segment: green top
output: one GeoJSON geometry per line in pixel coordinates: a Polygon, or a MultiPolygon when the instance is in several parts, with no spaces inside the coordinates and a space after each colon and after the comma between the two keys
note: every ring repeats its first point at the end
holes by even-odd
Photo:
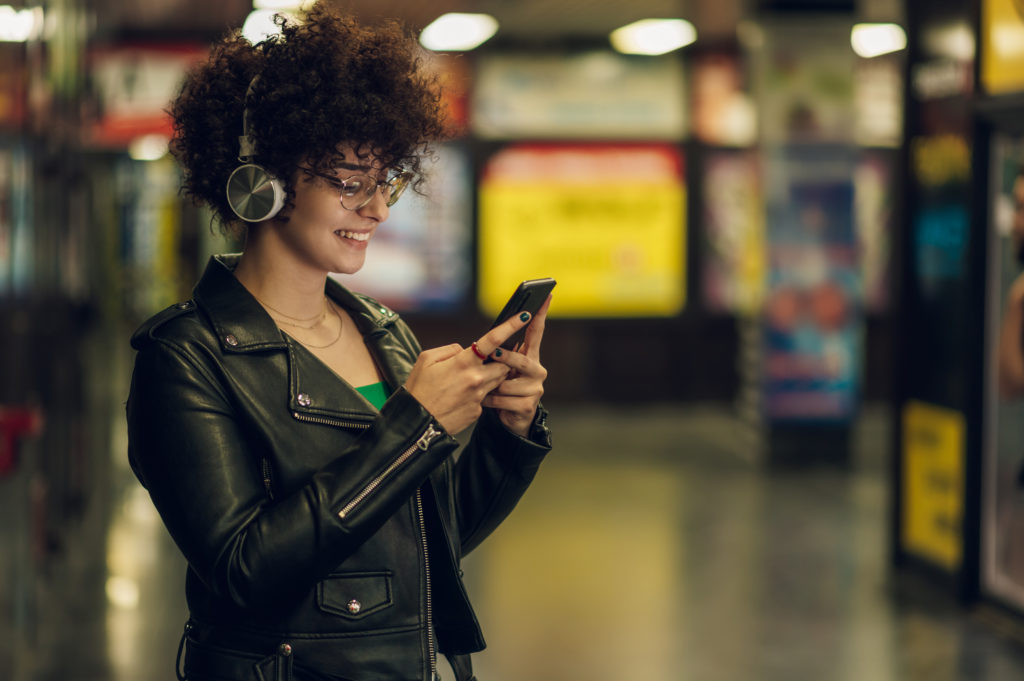
{"type": "Polygon", "coordinates": [[[387,385],[383,382],[378,382],[373,384],[357,387],[356,390],[376,408],[379,410],[384,404],[390,395],[387,385]]]}

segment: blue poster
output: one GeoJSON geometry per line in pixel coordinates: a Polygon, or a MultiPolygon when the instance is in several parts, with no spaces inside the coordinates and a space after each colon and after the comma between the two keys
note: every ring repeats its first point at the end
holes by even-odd
{"type": "Polygon", "coordinates": [[[854,416],[858,405],[862,329],[861,274],[853,215],[853,181],[854,157],[847,147],[817,147],[812,148],[786,148],[768,164],[769,181],[767,239],[768,266],[767,289],[763,315],[763,345],[762,390],[764,415],[771,422],[846,422],[854,416]]]}

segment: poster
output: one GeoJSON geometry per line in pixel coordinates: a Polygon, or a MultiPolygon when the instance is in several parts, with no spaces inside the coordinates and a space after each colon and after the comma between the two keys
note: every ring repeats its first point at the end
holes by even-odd
{"type": "Polygon", "coordinates": [[[744,147],[753,145],[757,140],[757,119],[756,108],[749,93],[741,57],[738,53],[729,51],[714,51],[694,55],[692,62],[693,133],[696,138],[709,145],[744,147]]]}
{"type": "Polygon", "coordinates": [[[983,0],[982,5],[981,34],[981,56],[980,75],[983,88],[990,94],[999,94],[1024,91],[1024,0],[983,0]]]}
{"type": "Polygon", "coordinates": [[[686,300],[685,188],[681,153],[674,146],[650,144],[596,145],[522,145],[507,146],[489,159],[482,174],[479,203],[479,305],[489,316],[499,312],[514,284],[525,279],[551,276],[558,280],[552,316],[597,318],[614,317],[674,316],[682,310],[686,300]]]}
{"type": "Polygon", "coordinates": [[[167,112],[170,103],[177,93],[188,69],[206,57],[207,47],[185,44],[169,44],[158,46],[122,45],[95,48],[89,56],[90,69],[99,98],[97,120],[86,136],[89,144],[102,147],[124,148],[136,137],[149,134],[161,134],[170,137],[173,132],[172,120],[167,112]]]}
{"type": "Polygon", "coordinates": [[[763,352],[762,387],[764,416],[772,422],[843,423],[854,417],[858,403],[861,360],[862,319],[858,257],[853,221],[853,157],[850,149],[842,146],[784,147],[767,161],[768,193],[767,251],[768,255],[767,291],[763,309],[763,352]]]}
{"type": "Polygon", "coordinates": [[[757,152],[752,151],[720,150],[707,153],[704,159],[702,190],[704,212],[702,226],[701,280],[705,308],[715,312],[752,314],[759,309],[763,298],[766,266],[764,204],[757,152]]]}
{"type": "Polygon", "coordinates": [[[851,143],[856,130],[855,73],[855,56],[852,50],[835,49],[837,45],[849,44],[850,28],[848,21],[819,17],[814,21],[777,23],[768,26],[760,53],[753,56],[751,62],[755,72],[756,97],[762,142],[771,145],[801,142],[824,143],[851,143]]]}
{"type": "Polygon", "coordinates": [[[892,252],[895,235],[895,195],[897,159],[896,154],[883,150],[868,150],[863,152],[858,160],[854,177],[854,216],[862,285],[864,308],[866,312],[883,313],[888,311],[892,270],[892,252]]]}
{"type": "Polygon", "coordinates": [[[958,570],[962,559],[962,529],[964,486],[965,419],[962,412],[913,400],[904,406],[903,415],[901,535],[904,549],[915,555],[926,559],[950,571],[958,570]]]}
{"type": "Polygon", "coordinates": [[[471,124],[475,136],[486,139],[682,139],[686,132],[686,76],[682,61],[677,53],[656,57],[630,58],[608,50],[595,50],[571,54],[481,55],[476,66],[472,103],[471,124]]]}
{"type": "Polygon", "coordinates": [[[31,159],[27,147],[22,144],[16,144],[0,151],[0,295],[23,296],[31,292],[36,277],[35,264],[37,259],[33,216],[34,201],[31,178],[31,159]]]}
{"type": "Polygon", "coordinates": [[[428,180],[419,194],[409,188],[391,209],[387,221],[375,234],[363,268],[353,275],[334,275],[343,285],[371,296],[399,312],[436,312],[450,310],[463,303],[468,296],[471,279],[471,175],[467,153],[458,144],[439,146],[437,162],[426,170],[428,180]]]}
{"type": "Polygon", "coordinates": [[[1024,546],[1020,541],[1024,528],[1024,396],[1018,391],[999,389],[998,369],[999,341],[1009,290],[1024,269],[1017,255],[1013,233],[1024,230],[1024,139],[1001,136],[993,142],[988,266],[987,336],[988,340],[983,462],[982,555],[982,582],[983,590],[1024,610],[1024,546]]]}
{"type": "Polygon", "coordinates": [[[170,157],[154,162],[140,162],[121,157],[116,167],[117,206],[119,210],[124,280],[125,309],[131,317],[143,319],[154,312],[186,297],[191,283],[185,280],[184,273],[189,270],[183,265],[181,199],[178,193],[180,178],[178,167],[170,157]]]}

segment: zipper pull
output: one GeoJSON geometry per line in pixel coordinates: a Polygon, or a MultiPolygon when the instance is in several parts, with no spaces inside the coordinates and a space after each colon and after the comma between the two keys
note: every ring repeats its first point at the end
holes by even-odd
{"type": "Polygon", "coordinates": [[[432,440],[441,435],[441,432],[435,429],[433,424],[431,423],[415,444],[416,447],[423,451],[427,450],[432,440]]]}

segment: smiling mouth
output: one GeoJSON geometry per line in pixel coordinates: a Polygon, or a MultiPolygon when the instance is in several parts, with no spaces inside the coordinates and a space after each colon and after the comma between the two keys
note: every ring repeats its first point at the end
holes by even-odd
{"type": "Polygon", "coordinates": [[[333,232],[340,237],[357,241],[364,242],[370,240],[370,232],[355,232],[338,230],[333,232]]]}

